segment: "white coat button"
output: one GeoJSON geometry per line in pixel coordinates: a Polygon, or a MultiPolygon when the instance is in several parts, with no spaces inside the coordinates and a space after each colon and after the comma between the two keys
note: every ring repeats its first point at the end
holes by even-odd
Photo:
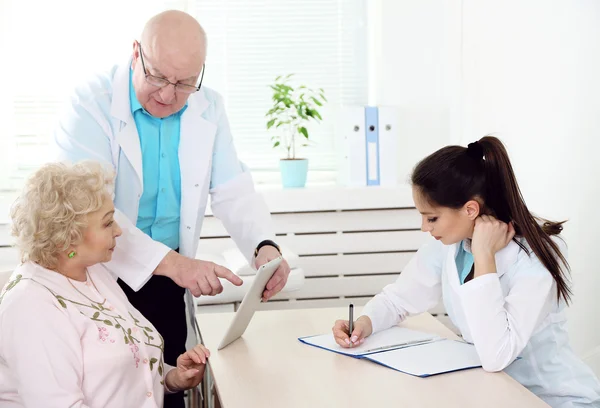
{"type": "Polygon", "coordinates": [[[162,188],[161,191],[163,193],[165,193],[165,188],[162,188]]]}
{"type": "Polygon", "coordinates": [[[199,187],[199,184],[195,184],[195,187],[199,187]]]}
{"type": "Polygon", "coordinates": [[[190,230],[192,228],[189,226],[187,226],[187,229],[190,230]]]}
{"type": "Polygon", "coordinates": [[[162,158],[165,158],[166,156],[165,152],[164,154],[163,152],[161,155],[162,158]]]}

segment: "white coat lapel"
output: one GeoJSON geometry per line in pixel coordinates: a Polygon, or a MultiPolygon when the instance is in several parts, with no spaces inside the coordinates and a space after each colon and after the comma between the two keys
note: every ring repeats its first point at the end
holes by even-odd
{"type": "Polygon", "coordinates": [[[208,108],[209,103],[202,91],[189,99],[187,108],[181,117],[181,125],[179,151],[179,155],[181,182],[181,208],[180,231],[180,253],[190,256],[189,252],[194,248],[193,240],[196,235],[195,230],[199,214],[199,208],[205,208],[200,202],[203,192],[208,191],[210,182],[209,176],[212,164],[212,157],[214,141],[217,128],[216,124],[206,121],[201,115],[208,108]]]}
{"type": "Polygon", "coordinates": [[[129,93],[129,80],[131,60],[127,65],[119,66],[116,71],[113,83],[113,96],[111,108],[111,115],[121,121],[121,126],[116,131],[116,140],[127,158],[136,172],[141,187],[143,184],[142,155],[138,132],[131,111],[129,93]]]}
{"type": "Polygon", "coordinates": [[[500,278],[503,275],[514,265],[517,260],[518,254],[521,249],[519,245],[512,240],[506,247],[496,253],[495,257],[497,273],[500,278]]]}

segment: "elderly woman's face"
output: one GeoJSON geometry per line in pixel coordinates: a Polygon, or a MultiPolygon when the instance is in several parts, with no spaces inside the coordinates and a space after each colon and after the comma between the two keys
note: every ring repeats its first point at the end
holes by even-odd
{"type": "Polygon", "coordinates": [[[111,198],[107,195],[104,200],[104,204],[99,210],[88,215],[88,225],[83,235],[83,241],[76,249],[78,258],[89,266],[96,264],[110,261],[116,245],[116,238],[121,235],[121,230],[114,218],[114,206],[111,198]]]}

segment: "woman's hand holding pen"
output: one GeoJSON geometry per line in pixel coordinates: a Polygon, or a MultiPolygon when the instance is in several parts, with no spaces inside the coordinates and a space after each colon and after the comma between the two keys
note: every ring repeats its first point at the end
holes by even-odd
{"type": "Polygon", "coordinates": [[[372,324],[370,318],[366,316],[362,316],[354,322],[353,332],[349,333],[349,320],[337,320],[332,329],[335,341],[342,347],[347,348],[355,347],[363,343],[366,337],[372,334],[372,324]]]}

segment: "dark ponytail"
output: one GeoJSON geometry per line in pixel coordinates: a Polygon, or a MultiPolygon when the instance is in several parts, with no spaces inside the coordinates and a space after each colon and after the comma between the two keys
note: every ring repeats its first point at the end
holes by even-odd
{"type": "MultiPolygon", "coordinates": [[[[482,213],[492,215],[507,224],[512,221],[517,235],[524,238],[540,261],[556,281],[558,301],[562,297],[568,304],[571,297],[567,276],[569,269],[568,262],[551,236],[560,234],[564,222],[554,222],[536,217],[528,210],[516,180],[507,151],[500,140],[491,136],[486,136],[466,148],[458,146],[446,146],[422,160],[413,171],[411,181],[432,204],[456,209],[460,208],[468,201],[477,198],[483,201],[482,213]]],[[[520,241],[514,241],[529,254],[528,250],[520,241]]]]}

